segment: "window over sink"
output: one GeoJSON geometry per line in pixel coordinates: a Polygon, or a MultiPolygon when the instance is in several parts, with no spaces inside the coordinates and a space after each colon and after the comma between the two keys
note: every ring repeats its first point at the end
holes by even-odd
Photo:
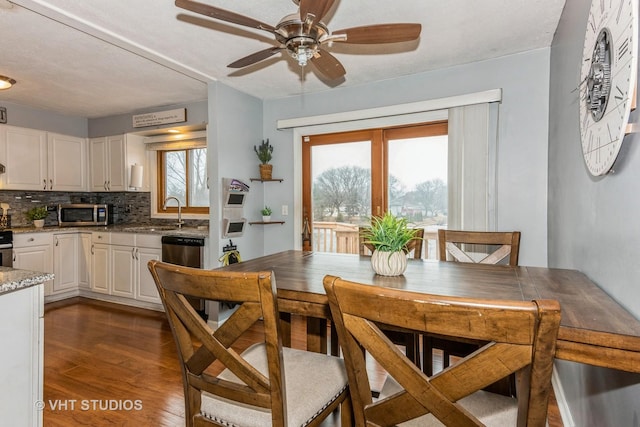
{"type": "Polygon", "coordinates": [[[157,183],[157,212],[164,212],[177,212],[177,206],[167,206],[166,211],[162,210],[164,202],[168,197],[175,197],[179,200],[184,213],[209,214],[209,191],[207,187],[207,148],[188,148],[174,150],[161,150],[157,151],[158,178],[157,183]]]}

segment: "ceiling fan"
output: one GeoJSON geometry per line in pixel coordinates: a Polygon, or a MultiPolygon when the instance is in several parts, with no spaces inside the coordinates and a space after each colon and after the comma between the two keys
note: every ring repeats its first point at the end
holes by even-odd
{"type": "Polygon", "coordinates": [[[405,42],[417,39],[420,35],[422,25],[413,23],[402,23],[380,24],[349,28],[331,32],[322,20],[334,4],[336,0],[293,0],[299,7],[299,12],[283,17],[275,27],[243,15],[191,0],[175,0],[175,6],[216,19],[265,31],[273,34],[278,45],[251,54],[227,65],[231,68],[242,68],[266,59],[279,52],[284,50],[303,67],[309,62],[313,64],[319,73],[330,80],[336,80],[344,76],[346,72],[342,64],[322,46],[333,42],[341,42],[355,44],[371,44],[405,42]]]}

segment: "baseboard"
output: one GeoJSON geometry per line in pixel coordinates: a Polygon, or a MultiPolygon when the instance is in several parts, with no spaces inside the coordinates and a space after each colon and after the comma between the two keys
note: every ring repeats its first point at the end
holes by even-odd
{"type": "Polygon", "coordinates": [[[557,372],[554,366],[551,380],[558,407],[563,424],[564,427],[575,427],[575,424],[571,414],[565,394],[557,372]]]}
{"type": "Polygon", "coordinates": [[[164,307],[160,304],[151,303],[137,300],[129,298],[93,292],[88,290],[80,290],[79,296],[97,300],[121,304],[133,307],[148,309],[158,311],[164,311],[164,307]]]}
{"type": "Polygon", "coordinates": [[[78,289],[74,289],[69,291],[58,293],[47,295],[45,295],[44,300],[45,303],[47,303],[59,301],[66,299],[72,298],[80,295],[80,291],[78,289]]]}

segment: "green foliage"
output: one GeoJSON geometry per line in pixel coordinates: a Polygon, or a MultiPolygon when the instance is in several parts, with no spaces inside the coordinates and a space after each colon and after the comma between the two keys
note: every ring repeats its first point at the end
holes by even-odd
{"type": "Polygon", "coordinates": [[[272,209],[270,207],[266,206],[261,210],[261,214],[264,216],[270,216],[272,213],[272,209]]]}
{"type": "Polygon", "coordinates": [[[382,217],[372,217],[371,223],[371,227],[364,230],[361,237],[367,243],[371,244],[376,250],[387,252],[396,252],[405,249],[408,242],[415,238],[416,230],[408,228],[408,221],[404,218],[396,217],[389,212],[382,217]]]}
{"type": "Polygon", "coordinates": [[[265,140],[261,141],[263,142],[258,146],[254,146],[254,150],[262,164],[268,164],[271,159],[272,159],[273,147],[269,142],[269,138],[265,140]]]}
{"type": "Polygon", "coordinates": [[[28,220],[30,221],[42,219],[45,219],[48,215],[47,207],[45,206],[37,206],[39,207],[34,207],[27,211],[25,215],[28,220]]]}

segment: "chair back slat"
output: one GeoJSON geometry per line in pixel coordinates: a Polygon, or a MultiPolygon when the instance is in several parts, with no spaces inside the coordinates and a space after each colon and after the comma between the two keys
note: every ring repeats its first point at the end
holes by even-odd
{"type": "Polygon", "coordinates": [[[560,307],[556,301],[543,300],[526,302],[439,296],[349,282],[333,276],[325,276],[324,284],[348,369],[356,425],[395,425],[430,413],[447,426],[479,426],[484,424],[460,404],[460,400],[513,373],[518,376],[519,426],[545,426],[546,406],[551,386],[550,379],[560,318],[560,307]],[[380,328],[390,326],[416,333],[460,336],[485,342],[479,349],[443,371],[429,377],[418,368],[388,339],[380,328]],[[382,366],[397,385],[398,392],[373,403],[366,371],[366,352],[382,366]]]}
{"type": "Polygon", "coordinates": [[[479,263],[488,264],[497,264],[508,257],[507,265],[518,266],[520,237],[521,233],[516,231],[512,232],[495,232],[467,231],[439,229],[438,236],[439,260],[444,261],[451,260],[459,262],[479,263]]]}

